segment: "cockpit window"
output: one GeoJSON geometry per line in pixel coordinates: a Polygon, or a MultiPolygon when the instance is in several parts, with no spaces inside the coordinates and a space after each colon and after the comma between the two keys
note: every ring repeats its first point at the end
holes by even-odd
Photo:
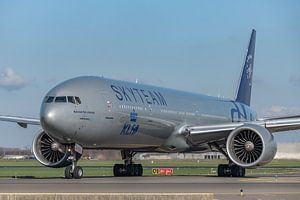
{"type": "Polygon", "coordinates": [[[69,103],[71,103],[75,104],[75,100],[73,96],[68,96],[67,98],[69,103]]]}
{"type": "Polygon", "coordinates": [[[77,97],[71,96],[56,96],[58,97],[50,96],[46,96],[45,99],[44,103],[53,103],[51,102],[60,103],[65,103],[69,102],[67,103],[78,104],[76,105],[81,104],[81,102],[80,98],[76,96],[77,97]]]}
{"type": "Polygon", "coordinates": [[[67,102],[66,97],[67,96],[57,96],[55,99],[55,101],[56,103],[67,102]]]}
{"type": "Polygon", "coordinates": [[[79,97],[75,96],[76,104],[81,104],[81,101],[79,97]]]}
{"type": "Polygon", "coordinates": [[[52,103],[54,99],[54,97],[53,96],[49,96],[47,97],[46,98],[45,103],[52,103]]]}

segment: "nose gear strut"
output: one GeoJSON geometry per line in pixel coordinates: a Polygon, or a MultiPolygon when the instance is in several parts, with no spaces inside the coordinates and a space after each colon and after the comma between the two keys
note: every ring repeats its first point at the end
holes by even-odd
{"type": "Polygon", "coordinates": [[[68,147],[68,150],[71,154],[68,159],[68,160],[72,162],[72,164],[66,167],[65,170],[65,178],[68,179],[73,179],[71,178],[77,179],[81,179],[83,176],[83,171],[82,167],[78,166],[77,167],[77,163],[80,158],[82,154],[82,148],[78,145],[76,143],[74,147],[73,145],[68,147]]]}

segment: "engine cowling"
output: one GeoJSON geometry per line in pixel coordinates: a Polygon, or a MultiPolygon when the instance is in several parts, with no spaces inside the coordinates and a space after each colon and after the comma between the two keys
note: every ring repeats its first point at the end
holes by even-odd
{"type": "Polygon", "coordinates": [[[273,137],[269,131],[263,127],[258,125],[250,124],[246,124],[236,129],[230,133],[227,139],[226,149],[229,156],[231,160],[236,164],[242,167],[249,168],[263,165],[268,163],[273,160],[277,151],[277,145],[273,137]]]}
{"type": "Polygon", "coordinates": [[[61,167],[65,167],[71,164],[71,160],[70,162],[68,159],[70,155],[70,152],[66,146],[56,141],[45,132],[41,129],[36,136],[33,141],[33,152],[37,160],[42,164],[48,167],[57,168],[61,167]]]}

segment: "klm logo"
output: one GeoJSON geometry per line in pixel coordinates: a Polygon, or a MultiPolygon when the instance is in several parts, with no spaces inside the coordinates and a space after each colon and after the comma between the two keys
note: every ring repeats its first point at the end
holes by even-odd
{"type": "Polygon", "coordinates": [[[131,112],[130,115],[130,121],[132,122],[136,122],[137,121],[138,113],[134,112],[131,112]]]}
{"type": "Polygon", "coordinates": [[[136,135],[138,134],[139,126],[140,125],[134,124],[125,123],[123,126],[122,131],[121,129],[120,135],[136,135]]]}

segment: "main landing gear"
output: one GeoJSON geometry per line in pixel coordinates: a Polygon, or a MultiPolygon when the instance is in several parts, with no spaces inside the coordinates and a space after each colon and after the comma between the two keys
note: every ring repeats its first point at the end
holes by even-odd
{"type": "Polygon", "coordinates": [[[216,143],[212,143],[211,145],[213,146],[229,160],[229,164],[222,164],[218,165],[218,176],[221,177],[244,177],[246,172],[245,168],[239,166],[234,164],[230,159],[227,153],[216,143]]]}
{"type": "Polygon", "coordinates": [[[245,175],[245,168],[232,164],[220,164],[218,167],[218,176],[221,177],[244,177],[245,175]]]}
{"type": "Polygon", "coordinates": [[[121,153],[123,161],[124,159],[124,164],[115,164],[113,170],[114,176],[142,176],[143,174],[143,168],[141,164],[134,164],[132,160],[133,157],[136,153],[130,150],[122,150],[121,153]]]}

